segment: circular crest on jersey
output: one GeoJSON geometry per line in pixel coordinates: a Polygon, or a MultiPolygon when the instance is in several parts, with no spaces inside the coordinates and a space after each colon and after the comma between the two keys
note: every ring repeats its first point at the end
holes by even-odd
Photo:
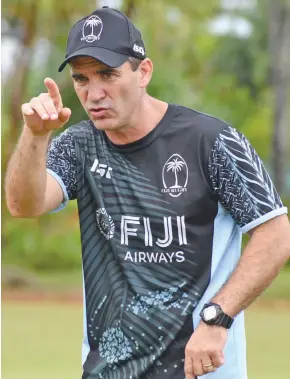
{"type": "Polygon", "coordinates": [[[104,235],[107,240],[113,238],[115,230],[115,226],[112,218],[107,212],[105,208],[98,208],[96,212],[96,216],[97,222],[100,232],[104,235]]]}
{"type": "Polygon", "coordinates": [[[175,153],[167,160],[163,167],[162,174],[162,178],[164,187],[161,192],[166,193],[173,197],[179,197],[182,193],[187,191],[188,175],[188,167],[186,162],[180,155],[175,153]]]}
{"type": "Polygon", "coordinates": [[[86,20],[83,25],[82,32],[83,38],[80,40],[85,41],[89,43],[99,40],[103,29],[103,23],[101,19],[97,15],[93,15],[86,20]]]}

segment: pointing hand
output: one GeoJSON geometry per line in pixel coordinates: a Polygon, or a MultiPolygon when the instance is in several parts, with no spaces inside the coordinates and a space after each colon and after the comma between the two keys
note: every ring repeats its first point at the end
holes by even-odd
{"type": "Polygon", "coordinates": [[[71,115],[71,109],[63,107],[61,95],[58,87],[54,80],[47,78],[43,80],[48,92],[46,93],[42,93],[37,97],[32,98],[29,103],[22,104],[22,112],[25,125],[36,135],[44,135],[56,129],[63,127],[68,121],[71,115]]]}

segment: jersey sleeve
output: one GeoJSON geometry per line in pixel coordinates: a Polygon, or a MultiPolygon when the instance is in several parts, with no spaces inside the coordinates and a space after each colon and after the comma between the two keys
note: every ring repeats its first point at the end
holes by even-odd
{"type": "Polygon", "coordinates": [[[47,156],[47,172],[57,180],[61,187],[63,191],[64,196],[64,200],[62,204],[55,210],[53,212],[59,211],[65,207],[68,201],[76,198],[76,160],[75,147],[72,134],[70,132],[68,128],[67,130],[62,133],[58,136],[53,139],[48,149],[47,156]]]}
{"type": "Polygon", "coordinates": [[[219,201],[223,206],[231,215],[235,221],[242,229],[244,233],[276,216],[287,213],[287,208],[284,207],[278,193],[261,160],[254,149],[244,135],[231,127],[227,127],[218,135],[211,153],[208,166],[210,179],[212,188],[219,201]]]}

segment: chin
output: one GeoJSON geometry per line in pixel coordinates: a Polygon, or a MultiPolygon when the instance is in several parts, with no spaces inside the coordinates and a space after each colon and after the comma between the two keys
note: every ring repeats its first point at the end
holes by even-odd
{"type": "Polygon", "coordinates": [[[114,130],[118,129],[118,127],[115,122],[112,119],[106,118],[102,119],[94,120],[93,119],[91,120],[96,128],[100,130],[114,130]]]}

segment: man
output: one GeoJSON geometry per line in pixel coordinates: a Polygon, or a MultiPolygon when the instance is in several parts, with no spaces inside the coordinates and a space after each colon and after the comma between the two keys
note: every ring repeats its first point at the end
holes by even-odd
{"type": "Polygon", "coordinates": [[[47,91],[22,106],[24,129],[16,150],[9,164],[6,184],[7,202],[11,213],[17,217],[32,217],[63,208],[69,199],[77,199],[81,229],[84,289],[83,379],[103,378],[110,379],[178,379],[209,375],[213,379],[246,379],[245,346],[243,310],[270,284],[290,255],[290,234],[287,213],[261,161],[245,137],[230,126],[215,118],[181,106],[166,103],[151,97],[146,92],[153,70],[152,62],[146,55],[140,32],[121,12],[105,7],[77,22],[70,31],[65,61],[60,67],[60,72],[69,63],[75,91],[90,119],[69,128],[49,144],[52,131],[61,128],[70,119],[71,109],[64,108],[57,84],[51,79],[45,79],[47,91]],[[240,260],[241,232],[250,232],[251,239],[240,260]]]}

